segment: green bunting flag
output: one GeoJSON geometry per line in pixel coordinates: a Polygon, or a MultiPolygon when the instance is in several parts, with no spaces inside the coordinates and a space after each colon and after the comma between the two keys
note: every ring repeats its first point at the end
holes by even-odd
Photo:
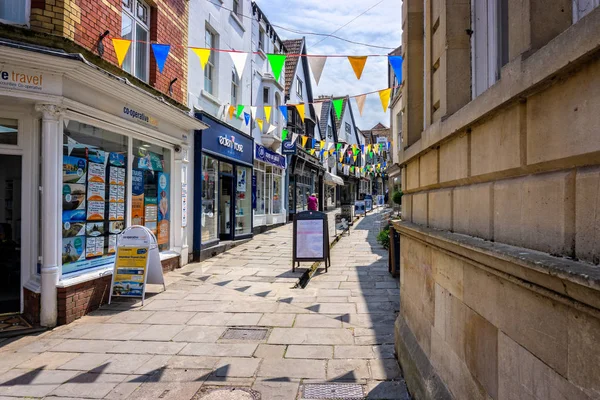
{"type": "Polygon", "coordinates": [[[267,54],[267,57],[271,66],[273,73],[273,75],[278,82],[279,78],[284,65],[285,64],[286,56],[285,54],[267,54]]]}
{"type": "Polygon", "coordinates": [[[339,151],[341,149],[342,145],[342,143],[337,143],[336,146],[336,151],[339,151]]]}
{"type": "Polygon", "coordinates": [[[285,141],[287,137],[288,133],[288,130],[287,129],[283,129],[282,132],[282,141],[285,141]]]}
{"type": "Polygon", "coordinates": [[[344,99],[342,98],[338,99],[336,99],[332,100],[337,118],[338,120],[341,119],[341,116],[343,104],[344,99]]]}
{"type": "Polygon", "coordinates": [[[237,108],[236,116],[239,118],[242,114],[244,110],[245,106],[243,105],[238,105],[237,108]]]}

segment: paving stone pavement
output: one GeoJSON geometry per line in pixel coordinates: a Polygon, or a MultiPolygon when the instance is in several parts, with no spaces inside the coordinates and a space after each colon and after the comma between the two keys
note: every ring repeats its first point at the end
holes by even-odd
{"type": "Polygon", "coordinates": [[[212,387],[243,387],[259,392],[262,399],[302,399],[302,386],[311,383],[352,383],[362,385],[366,397],[376,399],[409,399],[394,353],[394,323],[399,307],[399,282],[388,274],[387,253],[376,241],[375,220],[380,216],[375,212],[354,223],[349,236],[345,235],[334,246],[331,253],[332,265],[327,274],[320,267],[304,289],[292,289],[309,264],[291,273],[292,224],[288,224],[257,236],[252,240],[204,262],[190,265],[166,275],[167,291],[151,285],[144,307],[138,300],[119,300],[69,325],[39,334],[0,343],[0,398],[32,398],[61,399],[65,398],[130,399],[195,399],[212,387]],[[224,339],[225,332],[231,327],[266,330],[264,340],[224,339]]]}

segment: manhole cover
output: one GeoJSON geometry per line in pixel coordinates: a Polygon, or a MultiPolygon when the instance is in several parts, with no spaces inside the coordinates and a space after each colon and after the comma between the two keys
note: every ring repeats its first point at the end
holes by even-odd
{"type": "Polygon", "coordinates": [[[338,399],[342,400],[357,399],[364,399],[364,393],[362,385],[354,384],[307,384],[303,386],[303,399],[327,399],[331,400],[338,399]]]}
{"type": "Polygon", "coordinates": [[[233,328],[229,328],[223,336],[223,339],[248,340],[261,340],[265,339],[266,335],[267,335],[268,331],[267,329],[247,329],[233,328]]]}
{"type": "Polygon", "coordinates": [[[194,396],[194,400],[260,400],[261,398],[260,394],[253,390],[246,388],[203,388],[194,396]]]}

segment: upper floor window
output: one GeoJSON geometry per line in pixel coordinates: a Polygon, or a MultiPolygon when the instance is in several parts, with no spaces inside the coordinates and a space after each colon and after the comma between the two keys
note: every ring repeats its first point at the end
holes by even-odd
{"type": "Polygon", "coordinates": [[[600,0],[573,0],[573,23],[575,23],[588,14],[595,8],[600,6],[600,0]]]}
{"type": "Polygon", "coordinates": [[[149,41],[150,19],[150,8],[146,3],[141,0],[123,0],[122,26],[121,37],[132,41],[129,51],[122,65],[123,69],[143,81],[147,82],[149,77],[149,51],[150,45],[149,41]]]}
{"type": "Polygon", "coordinates": [[[263,88],[263,104],[265,105],[269,105],[270,103],[270,91],[268,87],[264,87],[266,88],[263,88]]]}
{"type": "MultiPolygon", "coordinates": [[[[214,52],[211,50],[208,62],[204,70],[204,90],[210,94],[214,94],[214,75],[215,67],[214,52]]],[[[205,47],[212,49],[216,47],[216,40],[215,35],[212,31],[207,28],[205,31],[205,47]]]]}
{"type": "Polygon", "coordinates": [[[298,78],[297,81],[297,94],[301,99],[303,96],[303,81],[298,78]]]}
{"type": "Polygon", "coordinates": [[[232,9],[235,15],[241,18],[242,18],[243,14],[243,5],[242,1],[238,0],[233,0],[233,5],[232,9]]]}
{"type": "Polygon", "coordinates": [[[258,45],[259,50],[265,51],[265,32],[261,29],[263,28],[259,28],[259,32],[258,45]]]}
{"type": "Polygon", "coordinates": [[[333,135],[332,128],[329,124],[327,127],[327,136],[329,139],[333,139],[333,135]]]}
{"type": "Polygon", "coordinates": [[[231,94],[231,104],[234,105],[238,104],[239,92],[239,78],[237,73],[234,66],[233,68],[232,66],[232,73],[231,94]]]}
{"type": "Polygon", "coordinates": [[[2,0],[0,3],[0,23],[12,24],[25,25],[28,23],[30,6],[30,0],[2,0]]]}
{"type": "Polygon", "coordinates": [[[345,124],[345,132],[348,134],[352,133],[351,132],[351,126],[347,121],[345,124]]]}

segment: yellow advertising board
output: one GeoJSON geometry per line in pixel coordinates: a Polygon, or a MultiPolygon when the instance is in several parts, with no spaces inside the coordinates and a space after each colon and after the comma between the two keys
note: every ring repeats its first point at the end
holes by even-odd
{"type": "Polygon", "coordinates": [[[118,247],[113,275],[113,281],[112,296],[138,297],[143,297],[145,289],[149,251],[148,247],[118,247]]]}

